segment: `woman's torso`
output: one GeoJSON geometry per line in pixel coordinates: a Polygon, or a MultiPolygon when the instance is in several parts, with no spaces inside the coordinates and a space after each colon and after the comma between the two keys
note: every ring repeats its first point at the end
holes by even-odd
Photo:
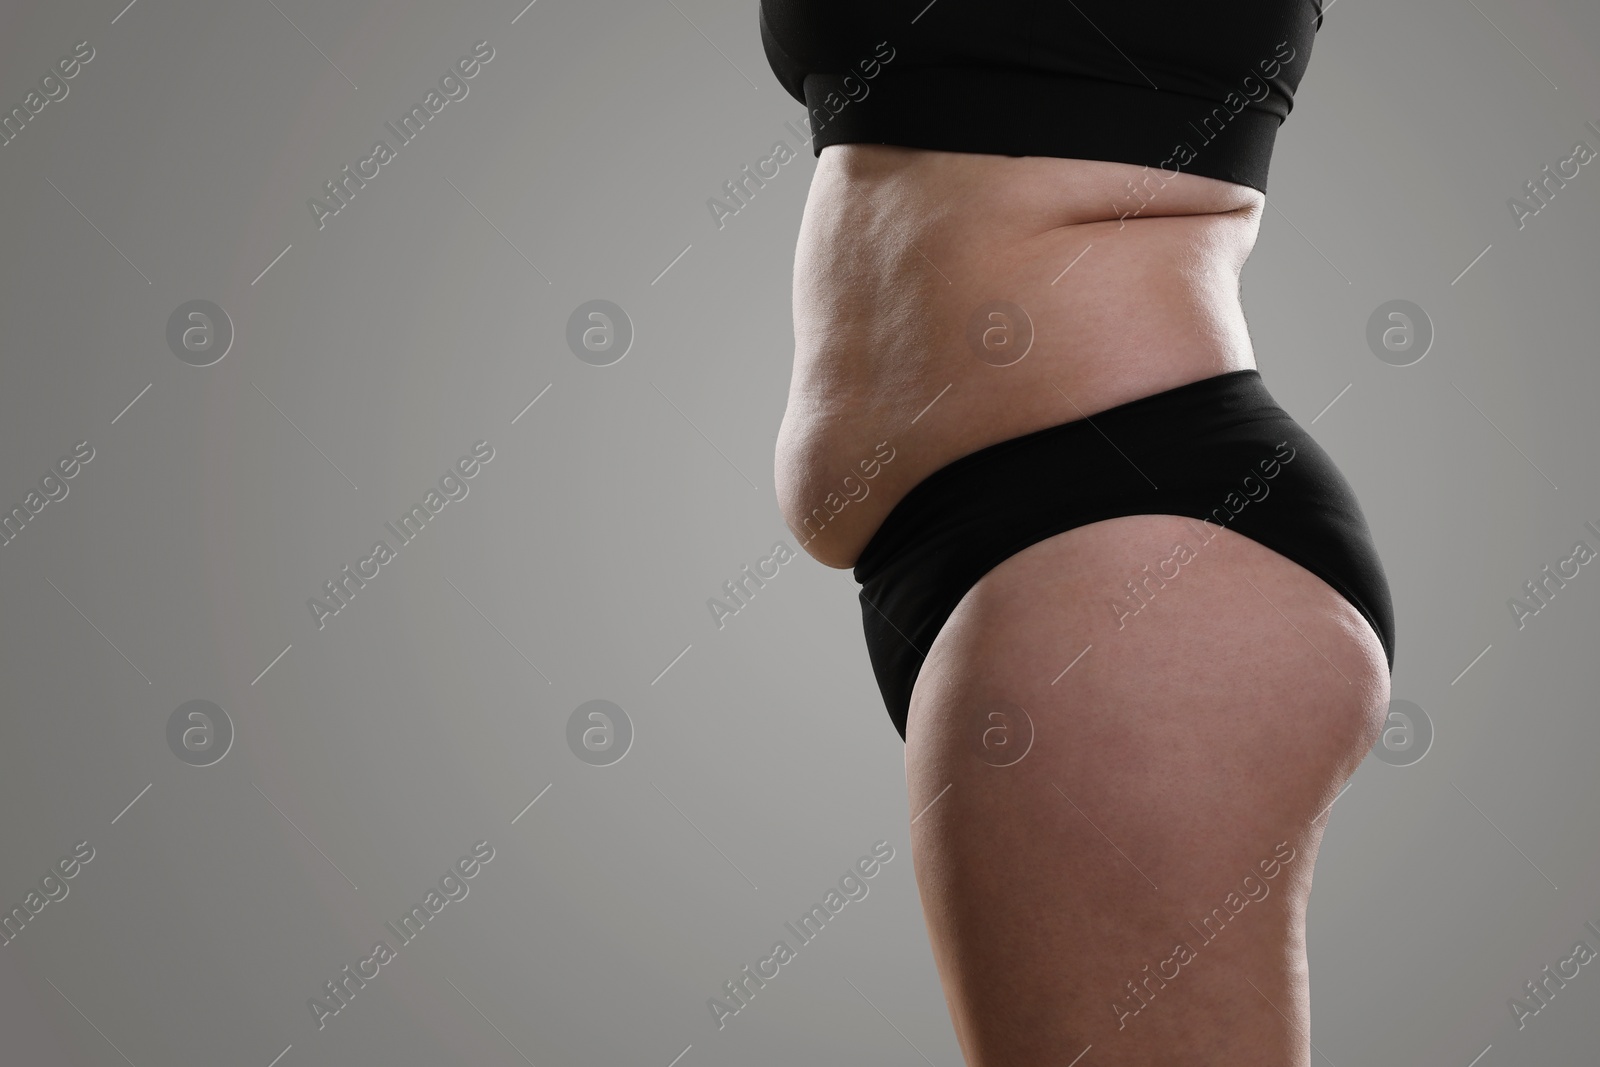
{"type": "Polygon", "coordinates": [[[861,143],[828,145],[821,151],[804,213],[794,267],[795,362],[775,463],[779,502],[786,521],[805,550],[829,566],[850,567],[894,505],[929,473],[979,448],[1192,381],[1255,365],[1239,297],[1239,274],[1255,240],[1265,196],[1251,187],[1199,175],[1099,160],[946,152],[861,143]],[[1028,330],[1032,345],[1013,363],[1028,330]],[[1021,310],[1024,316],[993,306],[1001,301],[1021,310]]]}

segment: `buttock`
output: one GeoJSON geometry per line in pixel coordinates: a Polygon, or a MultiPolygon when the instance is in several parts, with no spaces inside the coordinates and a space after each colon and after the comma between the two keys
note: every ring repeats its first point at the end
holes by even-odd
{"type": "Polygon", "coordinates": [[[1101,520],[1146,513],[1184,516],[1226,527],[1265,545],[1311,571],[1346,598],[1372,626],[1393,671],[1395,640],[1391,592],[1367,523],[1353,489],[1325,451],[1271,396],[1256,368],[1206,378],[980,449],[936,470],[902,498],[874,534],[854,566],[869,654],[891,720],[904,740],[912,690],[934,639],[968,590],[999,563],[1048,537],[1101,520]]]}

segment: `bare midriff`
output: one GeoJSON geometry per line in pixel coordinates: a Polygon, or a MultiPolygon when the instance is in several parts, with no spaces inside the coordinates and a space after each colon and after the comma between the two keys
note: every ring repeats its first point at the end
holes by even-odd
{"type": "Polygon", "coordinates": [[[831,567],[851,567],[897,501],[934,471],[980,448],[1204,378],[1256,366],[1239,296],[1239,274],[1255,240],[1265,196],[1251,187],[1202,176],[1108,161],[956,153],[870,144],[840,144],[821,150],[796,246],[793,294],[795,362],[775,459],[776,484],[783,517],[805,551],[831,567]]]}

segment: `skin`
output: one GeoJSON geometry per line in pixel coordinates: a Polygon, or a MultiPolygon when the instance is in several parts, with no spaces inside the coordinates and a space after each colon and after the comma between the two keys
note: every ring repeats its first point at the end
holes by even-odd
{"type": "MultiPolygon", "coordinates": [[[[913,693],[905,754],[914,865],[929,935],[954,1027],[969,1067],[1042,1067],[1174,1064],[1309,1067],[1309,989],[1304,930],[1313,868],[1329,805],[1379,735],[1389,696],[1389,674],[1379,638],[1346,599],[1303,567],[1235,532],[1171,516],[1138,515],[1087,525],[1039,542],[999,564],[969,591],[934,642],[913,693]],[[1137,615],[1120,620],[1110,605],[1144,566],[1169,558],[1180,541],[1196,555],[1137,615]],[[1196,925],[1220,908],[1209,940],[1196,925]]],[[[828,566],[849,567],[899,498],[935,470],[978,448],[1195,380],[1255,365],[1239,296],[1239,272],[1254,242],[1264,198],[1253,188],[1107,161],[977,155],[860,144],[824,147],[807,203],[794,265],[795,368],[775,462],[781,509],[804,549],[828,566]],[[994,367],[968,345],[968,320],[990,300],[1018,304],[1033,323],[1034,343],[1020,362],[994,367]],[[895,453],[867,479],[861,464],[886,440],[895,453]]]]}

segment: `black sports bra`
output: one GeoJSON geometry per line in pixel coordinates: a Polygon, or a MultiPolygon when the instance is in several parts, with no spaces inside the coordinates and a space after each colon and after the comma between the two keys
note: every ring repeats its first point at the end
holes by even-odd
{"type": "Polygon", "coordinates": [[[1118,161],[1213,177],[1264,191],[1276,132],[1292,108],[1322,17],[1323,0],[1229,0],[1217,3],[1116,0],[759,0],[760,35],[770,66],[785,90],[808,107],[815,154],[829,144],[864,142],[1012,156],[1037,155],[1118,161]]]}

